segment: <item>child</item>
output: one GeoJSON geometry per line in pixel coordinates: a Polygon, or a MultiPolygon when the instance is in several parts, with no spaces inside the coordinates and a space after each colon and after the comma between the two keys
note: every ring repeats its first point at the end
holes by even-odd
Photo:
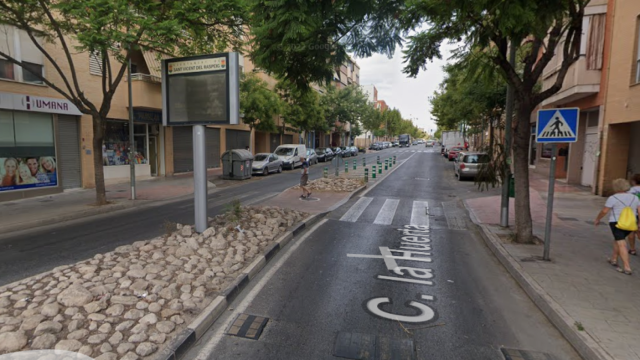
{"type": "MultiPolygon", "coordinates": [[[[631,182],[632,186],[628,192],[637,196],[640,198],[640,174],[635,174],[632,178],[631,182]]],[[[628,237],[629,247],[628,253],[632,255],[638,255],[635,248],[636,236],[640,237],[640,231],[636,232],[632,232],[628,237]]]]}
{"type": "Polygon", "coordinates": [[[38,182],[36,178],[31,175],[31,172],[28,166],[24,163],[20,163],[19,167],[17,182],[18,185],[33,184],[37,183],[38,182]]]}

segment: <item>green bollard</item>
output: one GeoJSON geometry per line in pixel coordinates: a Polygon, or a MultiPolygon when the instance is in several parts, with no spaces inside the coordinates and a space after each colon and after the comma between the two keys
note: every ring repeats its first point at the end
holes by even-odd
{"type": "Polygon", "coordinates": [[[357,170],[357,161],[355,160],[353,160],[353,170],[357,170]]]}
{"type": "Polygon", "coordinates": [[[345,160],[345,173],[348,173],[349,169],[348,165],[349,161],[347,160],[345,160]]]}
{"type": "Polygon", "coordinates": [[[393,162],[391,158],[389,160],[389,168],[392,168],[393,166],[393,162]]]}
{"type": "Polygon", "coordinates": [[[388,169],[388,159],[385,159],[385,163],[384,170],[387,171],[388,169]]]}
{"type": "Polygon", "coordinates": [[[364,179],[365,183],[369,183],[368,182],[369,175],[368,168],[365,168],[364,171],[364,179]]]}
{"type": "Polygon", "coordinates": [[[323,172],[323,176],[324,178],[328,178],[328,167],[324,167],[323,172]]]}
{"type": "Polygon", "coordinates": [[[366,159],[364,156],[362,160],[363,166],[364,168],[366,165],[366,159]]]}
{"type": "Polygon", "coordinates": [[[378,174],[382,174],[382,165],[379,161],[378,166],[378,174]]]}
{"type": "Polygon", "coordinates": [[[396,157],[394,154],[393,159],[393,164],[396,164],[396,157]]]}
{"type": "Polygon", "coordinates": [[[380,157],[378,154],[377,159],[377,163],[380,163],[380,157]]]}
{"type": "Polygon", "coordinates": [[[372,179],[375,179],[376,177],[376,165],[372,165],[372,179]]]}

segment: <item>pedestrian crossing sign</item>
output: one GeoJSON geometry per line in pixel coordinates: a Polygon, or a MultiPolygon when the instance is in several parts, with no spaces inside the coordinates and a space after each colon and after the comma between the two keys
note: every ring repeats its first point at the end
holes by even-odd
{"type": "Polygon", "coordinates": [[[579,112],[579,108],[561,108],[557,109],[546,109],[538,111],[538,117],[536,133],[536,142],[541,143],[565,143],[577,141],[577,135],[579,112]]]}

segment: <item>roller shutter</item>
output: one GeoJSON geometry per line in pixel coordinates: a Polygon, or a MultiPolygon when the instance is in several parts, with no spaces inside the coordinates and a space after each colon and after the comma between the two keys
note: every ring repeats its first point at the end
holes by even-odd
{"type": "Polygon", "coordinates": [[[59,166],[62,185],[64,189],[68,189],[81,187],[82,183],[81,169],[80,148],[79,137],[80,139],[79,123],[76,117],[59,115],[58,118],[58,147],[57,152],[59,159],[59,166]]]}
{"type": "Polygon", "coordinates": [[[174,173],[180,173],[189,172],[193,171],[193,138],[192,127],[173,127],[173,144],[174,152],[173,156],[174,166],[174,173]]]}
{"type": "Polygon", "coordinates": [[[280,145],[280,134],[276,134],[272,133],[271,135],[270,133],[270,152],[274,152],[276,148],[280,145]]]}
{"type": "Polygon", "coordinates": [[[250,131],[232,130],[226,129],[226,150],[237,149],[244,149],[248,146],[250,146],[250,131]]]}
{"type": "Polygon", "coordinates": [[[220,167],[220,156],[221,158],[220,149],[220,129],[214,128],[206,128],[206,143],[207,153],[206,158],[207,168],[215,168],[220,167]]]}
{"type": "Polygon", "coordinates": [[[283,135],[283,144],[293,144],[293,135],[285,135],[287,134],[283,135]]]}

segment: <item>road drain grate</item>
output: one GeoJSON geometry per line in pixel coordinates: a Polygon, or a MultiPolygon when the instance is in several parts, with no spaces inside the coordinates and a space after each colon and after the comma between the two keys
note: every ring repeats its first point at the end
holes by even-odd
{"type": "Polygon", "coordinates": [[[556,358],[549,354],[545,353],[528,351],[513,349],[501,348],[502,353],[506,360],[556,360],[556,358]]]}
{"type": "Polygon", "coordinates": [[[228,330],[226,334],[256,340],[260,337],[261,334],[269,319],[264,317],[262,317],[246,314],[239,314],[228,330]]]}
{"type": "Polygon", "coordinates": [[[336,339],[333,356],[337,357],[355,360],[376,360],[380,359],[391,360],[415,360],[415,350],[413,340],[409,339],[396,339],[368,334],[343,332],[339,332],[336,339]]]}

